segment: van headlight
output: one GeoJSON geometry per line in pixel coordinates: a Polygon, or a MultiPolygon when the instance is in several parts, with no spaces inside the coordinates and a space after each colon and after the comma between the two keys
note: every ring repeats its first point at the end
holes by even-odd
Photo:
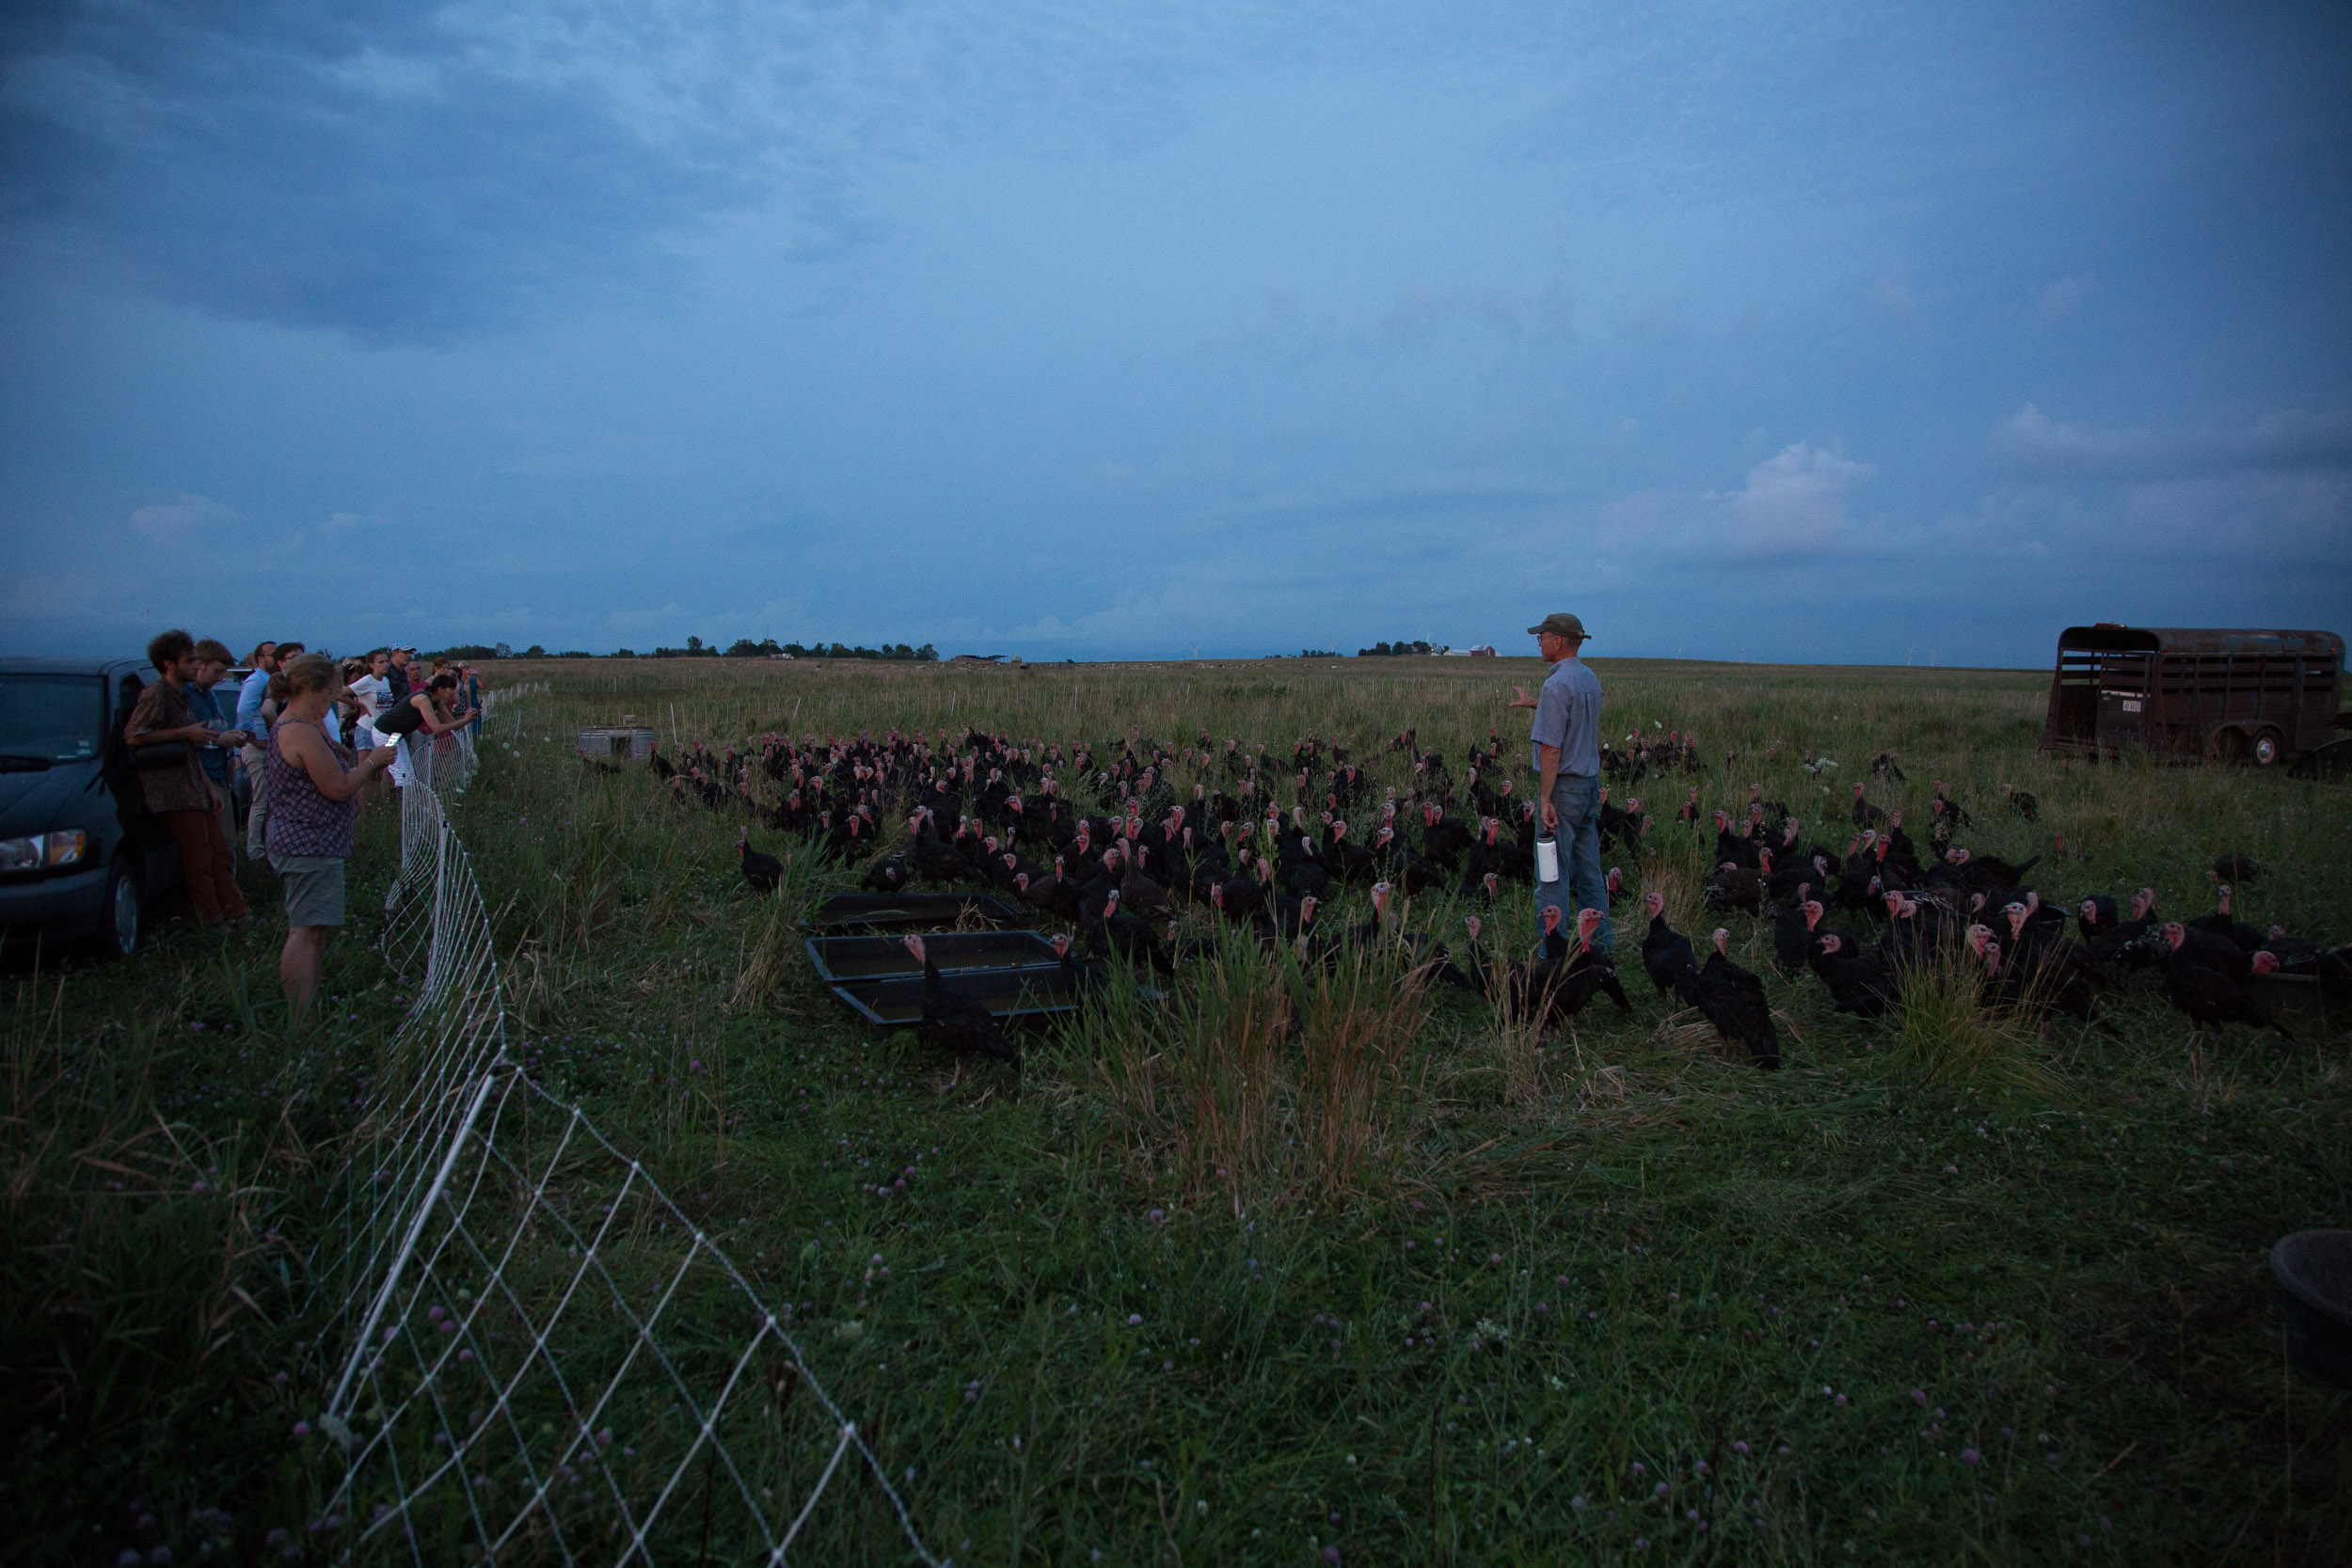
{"type": "Polygon", "coordinates": [[[56,832],[0,841],[0,872],[31,870],[67,865],[79,862],[87,850],[87,833],[79,830],[56,832]]]}

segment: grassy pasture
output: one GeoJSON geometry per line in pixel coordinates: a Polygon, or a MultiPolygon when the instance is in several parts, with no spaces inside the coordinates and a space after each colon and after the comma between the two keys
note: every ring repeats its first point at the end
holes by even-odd
{"type": "MultiPolygon", "coordinates": [[[[1768,931],[1734,917],[1735,956],[1769,977],[1789,1059],[1775,1077],[1718,1057],[1657,1004],[1626,951],[1631,1018],[1603,1004],[1545,1038],[1375,954],[1329,977],[1286,974],[1236,948],[1159,1003],[1120,989],[1081,1023],[1031,1037],[1024,1072],[951,1073],[908,1036],[873,1041],[812,980],[793,925],[799,900],[855,878],[796,853],[783,898],[754,899],[734,870],[735,818],[675,805],[643,777],[596,780],[571,759],[571,727],[635,714],[670,740],[975,726],[1056,741],[1334,738],[1401,784],[1380,742],[1407,726],[1446,753],[1524,726],[1503,704],[1537,663],[1406,658],[999,669],[724,661],[548,662],[501,677],[552,682],[493,726],[482,777],[454,810],[494,913],[521,1056],[677,1193],[763,1291],[793,1305],[821,1375],[898,1475],[928,1543],[961,1562],[1105,1561],[2340,1562],[2352,1551],[2352,1441],[2315,1442],[2345,1403],[2282,1367],[2267,1244],[2352,1208],[2352,1097],[2342,1029],[2199,1044],[2146,986],[2107,999],[2113,1031],[2012,1031],[1974,1062],[1832,1014],[1818,984],[1770,977],[1768,931]],[[1270,1025],[1287,998],[1306,1026],[1287,1044],[1270,1025]]],[[[4,1214],[5,1553],[95,1561],[160,1545],[264,1557],[317,1501],[316,1457],[287,1433],[318,1404],[325,1320],[313,1278],[336,1141],[379,1057],[403,984],[355,939],[333,952],[334,1026],[283,1044],[268,929],[217,946],[178,923],[129,967],[10,964],[4,1214]]],[[[1979,819],[1963,841],[2016,859],[2067,842],[2031,879],[2054,900],[2153,884],[2169,913],[2206,908],[2205,865],[2224,848],[2265,862],[2240,914],[2340,941],[2352,934],[2352,790],[2231,769],[2061,765],[2035,752],[2046,679],[2036,673],[1793,668],[1598,660],[1610,732],[1695,731],[1708,771],[1645,781],[1656,848],[1641,868],[1694,936],[1698,847],[1670,824],[1688,782],[1709,806],[1764,793],[1836,825],[1873,750],[1899,750],[1919,839],[1931,779],[1947,779],[1979,819]],[[2000,810],[2002,782],[2038,793],[2039,825],[2000,810]],[[1843,766],[1808,777],[1804,748],[1843,766]]],[[[817,1515],[814,1560],[901,1561],[869,1498],[844,1488],[817,1515]]],[[[352,908],[372,909],[395,825],[372,813],[352,908]]],[[[1450,936],[1464,911],[1424,896],[1408,922],[1450,936]]]]}

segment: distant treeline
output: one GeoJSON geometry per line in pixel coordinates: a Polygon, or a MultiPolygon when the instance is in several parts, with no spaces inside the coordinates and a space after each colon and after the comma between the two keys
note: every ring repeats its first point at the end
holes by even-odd
{"type": "Polygon", "coordinates": [[[1426,641],[1400,641],[1395,642],[1380,641],[1368,648],[1359,648],[1358,657],[1375,657],[1429,655],[1438,650],[1426,641]]]}
{"type": "Polygon", "coordinates": [[[436,652],[433,656],[475,661],[513,657],[532,658],[653,657],[771,657],[857,659],[933,662],[940,658],[933,645],[886,644],[879,648],[847,646],[839,642],[805,646],[797,642],[779,642],[772,638],[757,641],[740,638],[723,649],[690,636],[684,648],[659,646],[644,655],[625,647],[602,656],[576,649],[551,653],[537,643],[518,651],[504,643],[493,645],[458,645],[436,652]]]}

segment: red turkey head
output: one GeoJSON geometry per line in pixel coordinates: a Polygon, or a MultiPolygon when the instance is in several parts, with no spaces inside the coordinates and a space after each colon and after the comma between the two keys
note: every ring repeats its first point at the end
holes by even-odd
{"type": "Polygon", "coordinates": [[[1718,927],[1710,935],[1710,940],[1718,954],[1727,958],[1727,949],[1729,934],[1727,928],[1718,927]]]}
{"type": "Polygon", "coordinates": [[[1665,895],[1659,891],[1652,891],[1645,895],[1645,906],[1646,913],[1653,918],[1661,916],[1665,904],[1665,895]]]}

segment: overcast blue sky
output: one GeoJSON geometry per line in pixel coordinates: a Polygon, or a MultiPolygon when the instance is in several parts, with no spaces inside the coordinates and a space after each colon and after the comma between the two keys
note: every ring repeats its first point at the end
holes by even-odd
{"type": "Polygon", "coordinates": [[[1600,655],[2038,664],[2075,621],[2352,626],[2352,13],[2341,5],[1563,5],[860,3],[58,3],[8,7],[0,107],[0,649],[126,651],[168,623],[224,637],[591,648],[767,636],[1082,658],[1298,651],[1402,636],[1523,649],[1541,612],[1579,610],[1600,655]]]}

